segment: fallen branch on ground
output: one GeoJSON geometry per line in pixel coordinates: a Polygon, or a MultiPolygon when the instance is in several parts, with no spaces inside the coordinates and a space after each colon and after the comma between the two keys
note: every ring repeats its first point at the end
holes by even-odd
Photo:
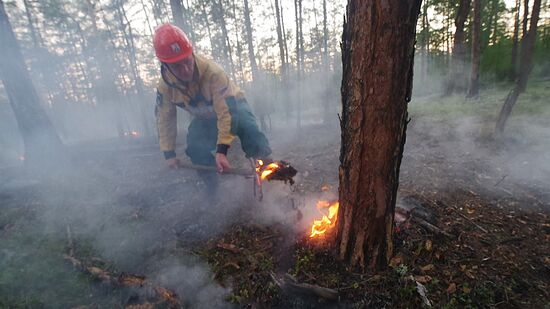
{"type": "Polygon", "coordinates": [[[315,295],[322,298],[330,300],[337,300],[339,295],[337,290],[310,284],[306,283],[298,283],[295,278],[288,274],[281,277],[277,277],[275,273],[271,272],[270,275],[272,279],[281,289],[295,292],[315,295]]]}
{"type": "MultiPolygon", "coordinates": [[[[128,287],[135,286],[143,288],[147,291],[144,295],[154,295],[153,299],[154,303],[145,302],[145,303],[139,305],[151,305],[152,308],[158,305],[163,305],[169,308],[182,308],[182,305],[177,295],[170,290],[163,287],[154,285],[153,283],[147,280],[145,276],[122,273],[116,274],[94,266],[86,265],[74,256],[74,243],[72,237],[71,231],[69,226],[67,226],[67,230],[69,254],[64,254],[63,257],[71,263],[78,270],[94,278],[99,280],[103,283],[119,287],[128,287]]],[[[135,304],[126,307],[135,306],[137,305],[135,304]]]]}

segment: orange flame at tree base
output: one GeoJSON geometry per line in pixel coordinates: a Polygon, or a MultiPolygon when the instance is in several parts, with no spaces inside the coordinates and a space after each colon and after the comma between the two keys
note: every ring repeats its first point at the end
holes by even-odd
{"type": "Polygon", "coordinates": [[[324,234],[330,229],[334,227],[336,223],[337,215],[338,214],[339,202],[330,203],[327,201],[318,201],[317,207],[320,211],[328,208],[328,214],[323,214],[323,217],[319,220],[314,220],[314,221],[311,227],[311,231],[310,238],[314,238],[324,234]]]}

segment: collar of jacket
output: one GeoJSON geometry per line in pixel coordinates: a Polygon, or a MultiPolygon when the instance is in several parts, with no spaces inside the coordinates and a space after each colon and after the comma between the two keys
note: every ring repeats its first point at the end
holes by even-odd
{"type": "Polygon", "coordinates": [[[186,88],[188,83],[201,83],[209,66],[207,60],[202,56],[193,53],[195,60],[195,66],[196,72],[195,70],[193,78],[191,81],[187,82],[182,81],[175,76],[168,68],[165,64],[162,65],[161,70],[161,75],[166,84],[171,87],[181,89],[182,88],[186,88]]]}

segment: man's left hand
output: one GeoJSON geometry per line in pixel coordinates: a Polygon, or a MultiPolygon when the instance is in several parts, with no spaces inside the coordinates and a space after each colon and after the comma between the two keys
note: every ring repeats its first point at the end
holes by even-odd
{"type": "Polygon", "coordinates": [[[218,172],[222,173],[223,171],[228,169],[231,168],[230,164],[226,156],[226,155],[220,153],[216,153],[215,160],[216,160],[216,164],[218,171],[218,172]]]}

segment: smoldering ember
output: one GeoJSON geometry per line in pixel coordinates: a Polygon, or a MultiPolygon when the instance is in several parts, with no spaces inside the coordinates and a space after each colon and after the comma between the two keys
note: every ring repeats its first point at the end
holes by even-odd
{"type": "Polygon", "coordinates": [[[269,1],[143,0],[0,0],[0,308],[471,308],[550,308],[550,63],[550,7],[548,1],[534,0],[365,0],[277,0],[269,1]]]}

